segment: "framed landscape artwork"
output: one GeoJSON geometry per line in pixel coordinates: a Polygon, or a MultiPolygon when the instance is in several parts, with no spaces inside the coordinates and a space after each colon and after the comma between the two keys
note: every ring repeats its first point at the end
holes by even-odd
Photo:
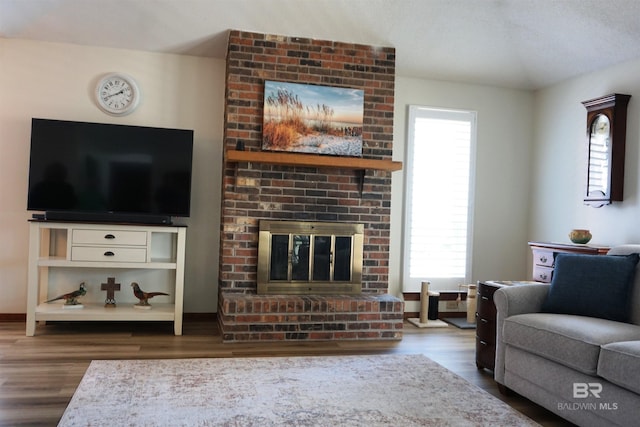
{"type": "Polygon", "coordinates": [[[263,135],[262,150],[269,150],[357,157],[362,156],[362,130],[364,106],[364,90],[273,81],[265,81],[263,135]]]}

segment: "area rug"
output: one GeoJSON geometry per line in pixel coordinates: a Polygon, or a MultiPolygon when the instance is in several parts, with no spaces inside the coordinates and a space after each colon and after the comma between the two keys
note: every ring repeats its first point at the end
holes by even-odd
{"type": "Polygon", "coordinates": [[[493,396],[422,355],[366,355],[356,356],[140,360],[92,361],[62,417],[59,426],[366,426],[529,426],[537,424],[493,396]]]}

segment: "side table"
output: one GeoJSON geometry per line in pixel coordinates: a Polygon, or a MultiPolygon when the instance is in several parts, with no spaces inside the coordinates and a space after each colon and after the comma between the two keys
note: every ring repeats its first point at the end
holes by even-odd
{"type": "Polygon", "coordinates": [[[528,281],[479,281],[477,289],[476,333],[476,365],[478,369],[487,369],[494,370],[495,365],[496,343],[496,308],[493,299],[494,292],[502,287],[509,286],[533,284],[541,284],[540,282],[528,281]]]}

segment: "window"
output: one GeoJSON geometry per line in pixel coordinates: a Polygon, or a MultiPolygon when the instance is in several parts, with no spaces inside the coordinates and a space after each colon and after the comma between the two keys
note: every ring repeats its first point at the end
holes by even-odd
{"type": "Polygon", "coordinates": [[[476,123],[476,113],[469,111],[445,110],[410,105],[409,117],[404,235],[403,278],[403,290],[408,291],[420,291],[422,281],[430,280],[432,289],[458,289],[458,285],[469,283],[471,267],[471,235],[476,123]]]}

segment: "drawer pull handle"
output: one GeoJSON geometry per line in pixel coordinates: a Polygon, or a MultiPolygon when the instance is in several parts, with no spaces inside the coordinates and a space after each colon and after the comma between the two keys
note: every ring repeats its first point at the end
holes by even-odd
{"type": "Polygon", "coordinates": [[[486,296],[481,296],[481,299],[485,301],[487,301],[490,299],[486,296]]]}
{"type": "Polygon", "coordinates": [[[542,256],[541,255],[540,260],[542,263],[546,263],[548,259],[547,258],[546,256],[542,256]]]}
{"type": "Polygon", "coordinates": [[[547,274],[542,273],[539,275],[542,280],[546,280],[548,276],[547,275],[547,274]]]}
{"type": "Polygon", "coordinates": [[[108,240],[115,239],[115,236],[112,234],[107,234],[103,237],[106,239],[110,239],[108,240]]]}
{"type": "Polygon", "coordinates": [[[109,256],[107,257],[115,256],[114,252],[110,251],[106,251],[104,254],[104,256],[109,256]]]}
{"type": "Polygon", "coordinates": [[[489,344],[485,341],[481,340],[480,340],[480,344],[485,346],[489,344]]]}
{"type": "Polygon", "coordinates": [[[488,323],[488,320],[483,318],[479,319],[482,321],[480,322],[487,323],[488,323]]]}

